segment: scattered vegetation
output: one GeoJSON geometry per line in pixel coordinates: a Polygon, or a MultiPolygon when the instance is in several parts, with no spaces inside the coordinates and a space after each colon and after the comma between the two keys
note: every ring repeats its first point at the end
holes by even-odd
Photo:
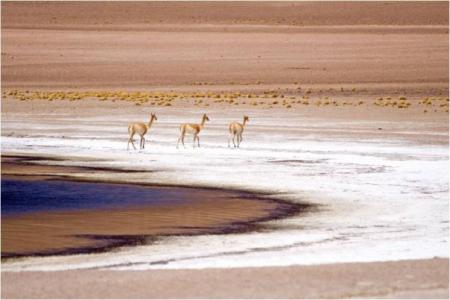
{"type": "MultiPolygon", "coordinates": [[[[378,97],[372,102],[362,99],[355,99],[355,96],[343,95],[337,97],[341,99],[333,99],[332,94],[326,94],[329,90],[340,91],[331,89],[317,90],[313,93],[311,87],[305,90],[276,88],[278,89],[259,90],[259,92],[223,91],[194,91],[186,92],[164,91],[50,91],[8,90],[2,92],[2,99],[15,99],[19,101],[46,101],[50,102],[61,101],[107,101],[131,103],[136,106],[150,106],[171,107],[184,103],[189,103],[201,107],[208,107],[214,103],[218,105],[231,105],[235,106],[244,105],[261,108],[270,108],[283,106],[289,108],[312,105],[319,108],[330,106],[340,107],[371,105],[378,107],[394,108],[406,110],[412,107],[423,107],[422,113],[437,112],[448,112],[449,106],[449,96],[440,96],[436,93],[432,96],[425,97],[421,99],[409,99],[405,96],[398,96],[394,98],[388,96],[378,97]],[[309,98],[315,98],[313,94],[319,94],[319,97],[313,100],[309,98]]],[[[196,83],[196,85],[208,85],[212,83],[196,83]]],[[[357,90],[353,87],[352,91],[357,90]]]]}

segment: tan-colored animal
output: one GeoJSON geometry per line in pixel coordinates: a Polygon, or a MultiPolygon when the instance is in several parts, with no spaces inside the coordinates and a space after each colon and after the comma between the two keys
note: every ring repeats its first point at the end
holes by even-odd
{"type": "Polygon", "coordinates": [[[128,127],[129,138],[127,146],[127,150],[129,150],[129,144],[131,143],[134,149],[136,150],[136,148],[133,141],[135,133],[136,135],[137,133],[140,137],[140,149],[144,149],[145,145],[145,140],[144,135],[148,132],[154,121],[158,120],[156,116],[153,112],[151,115],[150,121],[147,123],[142,122],[130,124],[128,127]]]}
{"type": "Polygon", "coordinates": [[[193,146],[195,149],[195,141],[197,140],[198,147],[200,147],[199,138],[198,134],[199,135],[200,131],[204,128],[205,124],[205,122],[210,120],[206,114],[203,114],[201,123],[199,124],[186,123],[180,125],[180,136],[177,143],[177,150],[178,148],[180,140],[185,148],[184,139],[185,135],[188,134],[192,134],[193,136],[193,146]]]}
{"type": "Polygon", "coordinates": [[[230,135],[228,141],[228,147],[230,147],[230,138],[233,142],[234,147],[239,147],[241,142],[242,142],[242,134],[244,130],[246,124],[249,120],[249,116],[244,115],[243,119],[243,123],[234,122],[230,123],[229,128],[230,135]],[[235,141],[235,137],[236,139],[236,144],[235,141]]]}

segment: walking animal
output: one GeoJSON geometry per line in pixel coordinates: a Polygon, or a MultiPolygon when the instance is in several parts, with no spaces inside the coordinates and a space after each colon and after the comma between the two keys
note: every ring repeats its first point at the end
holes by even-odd
{"type": "Polygon", "coordinates": [[[249,120],[249,116],[244,115],[243,119],[243,123],[234,122],[230,123],[229,128],[230,135],[228,141],[228,147],[230,147],[230,139],[232,139],[234,147],[239,147],[241,142],[242,142],[242,134],[244,130],[246,124],[249,120]],[[236,137],[236,142],[238,143],[235,143],[235,139],[236,137]]]}
{"type": "Polygon", "coordinates": [[[136,150],[133,140],[136,133],[140,136],[140,149],[144,149],[145,145],[145,140],[144,135],[148,132],[154,121],[158,120],[157,119],[156,115],[153,113],[151,113],[151,117],[149,122],[147,123],[142,122],[130,124],[128,127],[129,138],[127,146],[127,150],[129,150],[129,144],[131,143],[134,149],[136,150]]]}
{"type": "Polygon", "coordinates": [[[200,147],[199,138],[198,134],[199,135],[200,131],[204,128],[205,124],[205,122],[210,120],[206,114],[203,114],[202,119],[200,124],[185,123],[180,125],[180,136],[177,143],[177,150],[178,148],[180,140],[185,148],[184,139],[186,133],[191,134],[193,134],[193,146],[195,149],[195,142],[197,139],[197,143],[198,147],[200,147]]]}

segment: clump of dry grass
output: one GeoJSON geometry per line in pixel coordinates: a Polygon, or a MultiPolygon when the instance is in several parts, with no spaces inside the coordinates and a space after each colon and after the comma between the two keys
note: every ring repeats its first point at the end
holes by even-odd
{"type": "Polygon", "coordinates": [[[425,98],[420,101],[419,100],[419,104],[421,104],[429,106],[433,105],[433,102],[431,98],[427,97],[425,98]]]}

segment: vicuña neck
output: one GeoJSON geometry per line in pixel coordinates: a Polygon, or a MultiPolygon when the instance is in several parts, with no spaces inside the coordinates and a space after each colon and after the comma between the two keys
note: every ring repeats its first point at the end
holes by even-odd
{"type": "Polygon", "coordinates": [[[154,121],[154,118],[151,118],[148,124],[148,127],[152,127],[151,126],[154,121]]]}

